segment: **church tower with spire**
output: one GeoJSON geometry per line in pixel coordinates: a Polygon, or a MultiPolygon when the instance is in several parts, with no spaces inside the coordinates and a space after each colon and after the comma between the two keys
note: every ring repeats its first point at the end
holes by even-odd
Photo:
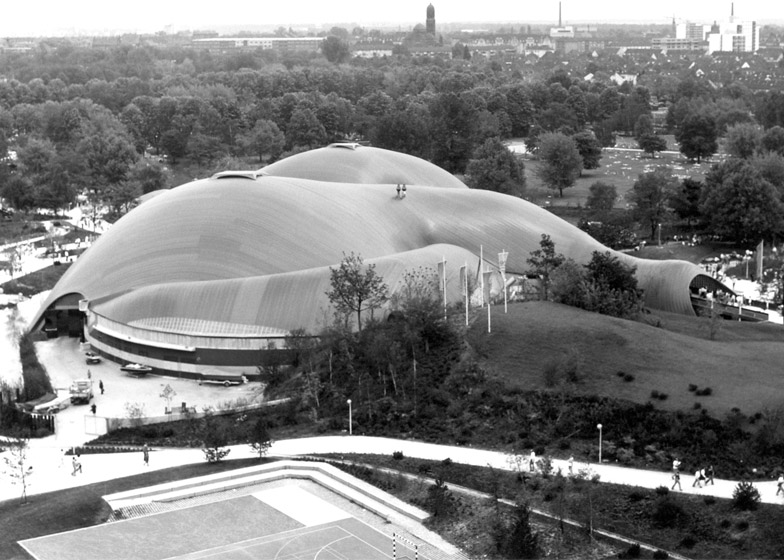
{"type": "Polygon", "coordinates": [[[435,14],[435,10],[432,4],[429,4],[426,11],[426,32],[431,35],[435,36],[436,32],[435,14]]]}

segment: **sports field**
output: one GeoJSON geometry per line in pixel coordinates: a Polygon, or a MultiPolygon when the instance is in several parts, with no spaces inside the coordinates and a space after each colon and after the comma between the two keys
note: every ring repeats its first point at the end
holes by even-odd
{"type": "MultiPolygon", "coordinates": [[[[197,559],[230,560],[265,559],[294,560],[383,560],[392,558],[392,538],[302,488],[290,487],[257,492],[252,494],[54,535],[24,541],[20,543],[31,555],[40,560],[132,560],[197,559]]],[[[414,558],[414,552],[399,541],[396,547],[397,558],[414,558]]]]}

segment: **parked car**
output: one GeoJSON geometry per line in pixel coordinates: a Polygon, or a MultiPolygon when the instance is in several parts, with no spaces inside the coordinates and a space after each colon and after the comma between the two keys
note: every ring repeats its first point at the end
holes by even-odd
{"type": "Polygon", "coordinates": [[[120,368],[122,371],[135,376],[145,376],[152,371],[152,367],[143,364],[135,363],[128,363],[120,368]]]}
{"type": "Polygon", "coordinates": [[[92,365],[100,363],[102,360],[102,358],[93,352],[86,352],[85,356],[86,362],[88,365],[92,365]]]}

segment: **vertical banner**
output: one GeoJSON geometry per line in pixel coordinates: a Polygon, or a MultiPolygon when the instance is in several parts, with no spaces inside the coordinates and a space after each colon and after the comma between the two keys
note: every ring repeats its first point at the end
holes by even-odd
{"type": "Polygon", "coordinates": [[[446,282],[446,261],[445,257],[442,257],[442,261],[438,263],[438,271],[442,294],[443,294],[444,317],[446,321],[447,315],[447,305],[446,282]]]}
{"type": "Polygon", "coordinates": [[[507,313],[507,289],[505,273],[506,267],[506,263],[509,252],[503,251],[498,254],[499,269],[501,273],[502,281],[502,287],[504,295],[504,312],[507,313]]]}
{"type": "MultiPolygon", "coordinates": [[[[478,273],[479,277],[481,294],[485,293],[484,282],[484,274],[481,272],[484,270],[483,255],[483,247],[484,246],[480,245],[480,253],[478,273]]],[[[484,306],[484,295],[482,297],[482,306],[484,306]]]]}
{"type": "Polygon", "coordinates": [[[764,241],[760,241],[757,247],[756,252],[756,281],[761,283],[763,278],[764,241]]]}
{"type": "Polygon", "coordinates": [[[468,278],[467,261],[460,269],[460,280],[461,290],[463,295],[465,307],[465,318],[466,326],[468,326],[468,309],[469,305],[468,282],[468,278]]]}
{"type": "Polygon", "coordinates": [[[491,289],[491,279],[492,271],[482,271],[483,285],[483,301],[487,301],[487,317],[488,333],[492,332],[491,331],[491,307],[490,303],[491,289]]]}

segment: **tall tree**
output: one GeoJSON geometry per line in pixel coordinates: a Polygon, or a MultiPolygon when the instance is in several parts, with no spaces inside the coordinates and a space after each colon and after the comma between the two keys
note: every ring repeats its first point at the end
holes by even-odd
{"type": "Polygon", "coordinates": [[[269,431],[269,424],[265,415],[261,414],[256,420],[248,437],[248,443],[253,451],[257,452],[260,459],[264,457],[273,443],[269,431]]]}
{"type": "Polygon", "coordinates": [[[430,103],[431,127],[431,146],[433,163],[453,173],[463,173],[474,148],[474,139],[476,135],[478,110],[466,95],[449,92],[437,95],[430,103]]]}
{"type": "Polygon", "coordinates": [[[336,64],[344,62],[350,58],[350,47],[346,39],[331,35],[324,39],[321,46],[322,52],[327,60],[332,63],[336,64]]]}
{"type": "Polygon", "coordinates": [[[706,176],[706,183],[700,205],[701,212],[708,221],[712,232],[728,240],[740,243],[755,243],[781,234],[784,207],[774,186],[762,177],[758,170],[745,160],[730,160],[714,166],[706,176]]]}
{"type": "Polygon", "coordinates": [[[639,141],[642,136],[649,134],[654,134],[653,120],[650,114],[641,114],[637,119],[634,126],[634,137],[639,141]]]}
{"type": "Polygon", "coordinates": [[[285,137],[278,127],[273,121],[265,119],[260,119],[256,123],[251,131],[241,137],[241,142],[245,147],[248,152],[258,155],[259,162],[262,162],[265,154],[269,155],[271,160],[275,161],[281,154],[285,145],[285,137]]]}
{"type": "Polygon", "coordinates": [[[7,449],[7,453],[2,457],[7,467],[7,475],[11,480],[12,484],[18,484],[21,488],[21,495],[20,499],[21,503],[27,503],[27,490],[30,485],[33,472],[28,453],[29,449],[29,435],[16,431],[11,438],[4,438],[3,444],[7,449]]]}
{"type": "Polygon", "coordinates": [[[597,212],[607,212],[613,209],[614,204],[618,197],[616,187],[612,185],[597,181],[592,184],[589,189],[590,193],[585,205],[590,209],[597,212]]]}
{"type": "Polygon", "coordinates": [[[697,163],[700,163],[702,159],[712,156],[718,150],[717,137],[717,131],[715,119],[708,115],[699,113],[687,116],[676,135],[676,139],[680,144],[680,150],[688,159],[692,160],[696,159],[697,163]]]}
{"type": "Polygon", "coordinates": [[[526,181],[524,164],[521,159],[510,151],[498,137],[488,139],[479,147],[475,151],[466,168],[467,181],[470,187],[480,189],[488,190],[519,197],[524,193],[526,181]]]}
{"type": "Polygon", "coordinates": [[[582,169],[582,158],[572,138],[559,133],[545,133],[540,136],[539,150],[540,164],[536,171],[541,180],[550,188],[559,190],[559,195],[563,198],[563,189],[572,187],[579,176],[582,169]]]}
{"type": "Polygon", "coordinates": [[[762,132],[759,126],[749,123],[741,123],[728,127],[725,139],[726,150],[733,156],[743,159],[749,159],[755,154],[760,145],[762,137],[762,132]]]}
{"type": "Polygon", "coordinates": [[[678,186],[678,181],[672,174],[669,168],[660,167],[653,171],[640,174],[630,194],[630,199],[634,207],[634,214],[636,219],[642,222],[647,222],[650,227],[651,238],[655,237],[657,227],[663,222],[668,220],[670,212],[669,201],[678,186]]]}
{"type": "Polygon", "coordinates": [[[571,136],[582,159],[582,169],[597,169],[600,165],[600,161],[602,157],[602,147],[594,134],[588,131],[583,131],[571,136]]]}
{"type": "Polygon", "coordinates": [[[638,146],[646,153],[650,153],[652,158],[655,158],[655,153],[664,151],[668,147],[665,139],[657,135],[650,133],[644,133],[638,139],[638,146]]]}
{"type": "Polygon", "coordinates": [[[298,146],[306,147],[310,148],[322,145],[326,139],[326,131],[319,121],[315,113],[311,109],[304,107],[298,107],[292,114],[286,130],[287,145],[292,148],[298,146]]]}
{"type": "Polygon", "coordinates": [[[330,283],[331,289],[326,294],[329,300],[335,307],[337,311],[347,317],[352,313],[356,314],[358,330],[362,331],[362,312],[380,308],[388,299],[388,288],[381,277],[375,272],[375,265],[365,265],[361,256],[351,253],[345,256],[337,268],[330,268],[330,283]]]}
{"type": "Polygon", "coordinates": [[[765,131],[761,139],[761,149],[765,151],[775,152],[784,157],[784,128],[781,126],[774,126],[765,131]]]}
{"type": "Polygon", "coordinates": [[[549,289],[551,274],[557,268],[565,261],[564,255],[555,253],[555,244],[548,234],[542,234],[540,242],[540,248],[530,253],[530,257],[526,261],[531,267],[530,272],[541,277],[543,300],[549,299],[549,289]]]}
{"type": "Polygon", "coordinates": [[[669,202],[670,206],[678,217],[686,220],[690,226],[693,220],[700,217],[699,203],[703,186],[703,182],[692,178],[685,178],[670,198],[669,202]]]}

